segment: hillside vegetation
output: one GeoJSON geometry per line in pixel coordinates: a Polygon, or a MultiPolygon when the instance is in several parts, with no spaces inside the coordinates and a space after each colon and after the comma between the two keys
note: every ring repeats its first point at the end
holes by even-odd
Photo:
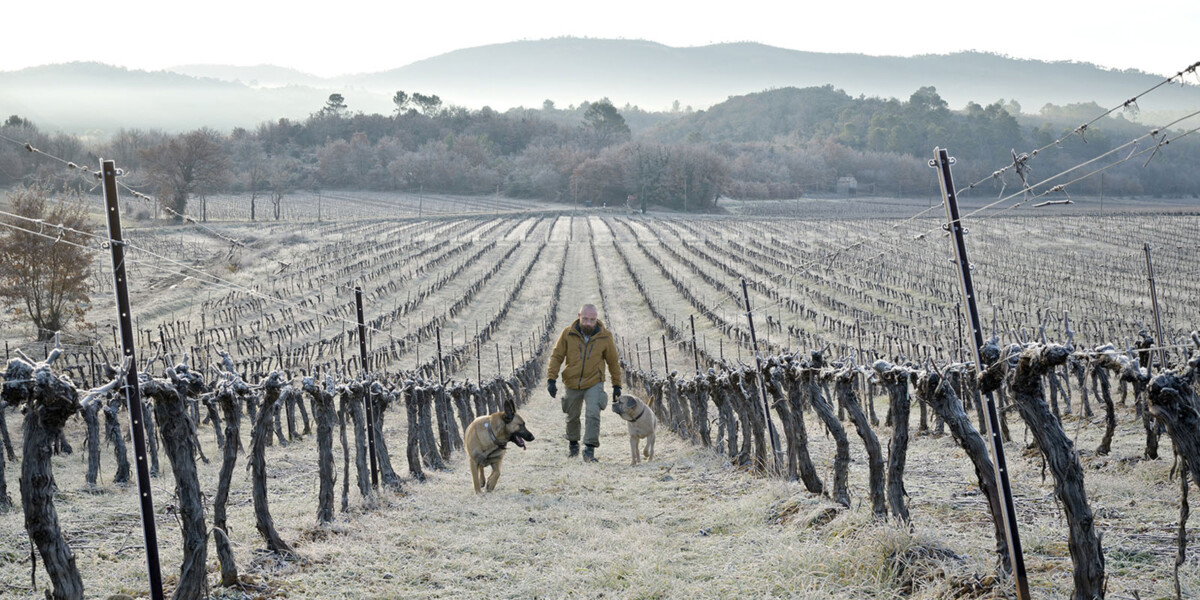
{"type": "MultiPolygon", "coordinates": [[[[1127,110],[1106,114],[1096,103],[1044,107],[1036,117],[1024,117],[1015,102],[970,103],[962,110],[952,110],[934,87],[921,87],[906,99],[854,98],[840,90],[827,87],[777,89],[732,98],[705,111],[650,113],[628,106],[618,109],[606,99],[561,109],[548,100],[541,109],[479,110],[444,106],[438,95],[398,92],[394,115],[353,112],[353,99],[334,94],[305,120],[280,119],[226,134],[207,128],[177,135],[130,127],[101,143],[65,134],[49,135],[27,119],[13,115],[0,130],[8,139],[28,141],[43,151],[80,162],[112,157],[126,171],[130,185],[142,185],[178,209],[192,199],[223,192],[246,192],[278,200],[298,190],[346,189],[496,195],[575,203],[622,205],[628,200],[690,211],[712,209],[718,198],[788,198],[834,193],[839,177],[855,177],[860,194],[925,197],[938,193],[926,164],[935,146],[950,148],[961,180],[982,182],[987,193],[1013,192],[1095,158],[1095,163],[1058,181],[1064,194],[1185,197],[1200,193],[1200,146],[1191,135],[1195,118],[1160,130],[1126,119],[1127,110]],[[207,175],[181,181],[173,171],[206,162],[207,175]],[[1023,169],[1007,168],[1020,155],[1023,169]],[[1086,176],[1104,168],[1104,177],[1086,176]]],[[[30,159],[20,145],[0,145],[0,185],[20,184],[53,174],[54,166],[30,159]]]]}

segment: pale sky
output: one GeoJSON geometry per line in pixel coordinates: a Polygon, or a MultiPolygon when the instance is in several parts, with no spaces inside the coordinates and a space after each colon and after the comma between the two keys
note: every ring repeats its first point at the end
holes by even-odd
{"type": "Polygon", "coordinates": [[[889,0],[846,0],[831,2],[764,0],[664,2],[651,0],[512,0],[508,2],[465,0],[410,2],[298,2],[209,0],[201,3],[135,0],[121,2],[16,0],[3,8],[5,26],[0,41],[0,72],[69,61],[96,61],[134,69],[157,70],[184,64],[278,65],[321,76],[388,70],[453,50],[495,43],[561,37],[644,39],[679,48],[745,40],[795,50],[905,56],[975,50],[1022,58],[1087,62],[1110,68],[1131,68],[1169,76],[1200,60],[1200,0],[1171,0],[1125,3],[1067,0],[938,3],[889,0]]]}

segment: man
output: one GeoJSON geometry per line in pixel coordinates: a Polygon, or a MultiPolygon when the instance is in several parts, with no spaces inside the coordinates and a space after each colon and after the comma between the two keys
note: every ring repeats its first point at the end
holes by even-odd
{"type": "Polygon", "coordinates": [[[598,319],[597,309],[594,305],[586,304],[579,311],[577,320],[561,332],[550,358],[547,389],[552,398],[557,396],[557,379],[561,368],[565,389],[561,407],[566,416],[566,437],[569,443],[569,457],[579,455],[580,427],[580,412],[586,407],[585,424],[582,439],[584,444],[583,461],[596,463],[595,450],[599,444],[600,414],[609,402],[604,390],[604,366],[606,362],[612,381],[612,396],[619,399],[621,392],[621,374],[615,342],[611,334],[598,319]]]}

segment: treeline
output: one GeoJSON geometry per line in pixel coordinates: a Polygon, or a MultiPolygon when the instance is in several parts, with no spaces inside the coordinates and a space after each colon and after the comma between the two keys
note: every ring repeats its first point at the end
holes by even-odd
{"type": "MultiPolygon", "coordinates": [[[[1013,161],[1013,156],[1053,142],[1105,111],[1097,105],[1045,106],[1037,116],[1021,116],[1018,103],[1001,101],[953,112],[932,87],[920,88],[906,100],[854,97],[828,86],[816,88],[785,88],[736,97],[704,111],[679,110],[652,114],[630,106],[618,109],[606,99],[561,110],[548,100],[540,109],[478,110],[443,106],[436,95],[397,93],[393,115],[355,113],[339,93],[305,120],[283,119],[225,133],[204,129],[174,135],[155,130],[123,129],[104,142],[44,133],[33,123],[13,115],[0,128],[4,135],[68,160],[115,159],[134,184],[145,184],[165,206],[182,212],[190,199],[228,192],[249,194],[253,205],[263,198],[276,219],[285,195],[297,190],[358,189],[463,194],[494,194],[556,201],[616,205],[629,201],[686,210],[709,210],[720,195],[738,198],[789,198],[835,191],[839,177],[853,176],[862,195],[936,195],[937,184],[926,165],[935,146],[947,147],[957,159],[956,174],[963,181],[979,181],[1013,161]]],[[[1134,159],[1105,171],[1104,194],[1113,195],[1194,196],[1200,189],[1200,145],[1185,137],[1162,149],[1148,162],[1134,159]]],[[[1027,179],[1031,184],[1098,156],[1150,131],[1116,112],[1030,161],[1027,179]]],[[[0,186],[63,174],[60,164],[32,159],[17,144],[0,145],[0,186]]],[[[1093,194],[1101,191],[1099,177],[1068,185],[1066,193],[1093,194]]],[[[990,185],[1015,192],[1021,184],[1012,170],[990,185]]],[[[1151,148],[1165,138],[1144,138],[1138,149],[1151,148]]]]}
{"type": "MultiPolygon", "coordinates": [[[[853,97],[827,86],[801,89],[789,88],[736,97],[690,117],[661,124],[652,134],[662,143],[708,142],[730,160],[732,185],[729,195],[736,197],[788,197],[807,192],[832,190],[838,176],[855,176],[860,187],[881,195],[937,194],[937,186],[926,167],[935,147],[948,148],[956,159],[956,180],[979,182],[1020,156],[1063,139],[1027,162],[1026,181],[1031,184],[1096,158],[1140,137],[1144,139],[1054,183],[1065,183],[1136,152],[1151,150],[1137,159],[1105,169],[1103,182],[1096,176],[1067,186],[1066,193],[1091,194],[1103,193],[1121,196],[1194,196],[1200,192],[1200,172],[1191,167],[1200,157],[1200,143],[1195,135],[1160,144],[1200,125],[1196,117],[1149,137],[1153,127],[1130,120],[1123,109],[1088,126],[1080,135],[1070,133],[1108,111],[1095,103],[1043,106],[1037,115],[1023,114],[1019,103],[1002,99],[985,106],[972,102],[960,111],[952,111],[933,87],[920,87],[908,100],[853,97]],[[1151,152],[1159,144],[1162,152],[1151,152]]],[[[1019,191],[1021,181],[1012,169],[988,187],[1019,191]]],[[[1136,102],[1125,110],[1137,111],[1136,102]]]]}

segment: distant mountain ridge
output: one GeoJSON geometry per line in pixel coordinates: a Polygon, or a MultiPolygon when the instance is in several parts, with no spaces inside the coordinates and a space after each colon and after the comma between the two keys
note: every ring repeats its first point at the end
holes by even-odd
{"type": "Polygon", "coordinates": [[[320,87],[330,85],[330,80],[293,69],[271,65],[260,65],[244,67],[215,64],[193,64],[169,67],[166,71],[201,78],[207,78],[244,84],[253,87],[268,87],[301,86],[320,87]]]}
{"type": "MultiPolygon", "coordinates": [[[[676,100],[703,109],[733,96],[780,87],[834,86],[854,95],[905,98],[921,86],[934,86],[953,108],[960,108],[970,101],[986,104],[1000,99],[1016,99],[1031,113],[1047,103],[1062,104],[1094,101],[1102,105],[1120,104],[1128,97],[1161,81],[1164,77],[1133,71],[1111,71],[1089,64],[1024,60],[977,52],[901,57],[805,52],[751,43],[731,43],[689,48],[675,48],[647,41],[560,38],[547,40],[505,43],[458,50],[389,71],[356,77],[350,81],[372,90],[403,89],[406,82],[426,86],[445,97],[484,96],[503,106],[515,105],[538,106],[543,98],[572,103],[608,96],[618,107],[628,102],[648,110],[665,110],[676,100]],[[575,96],[562,97],[564,88],[575,96]]],[[[1163,94],[1161,110],[1193,109],[1200,101],[1200,88],[1175,88],[1163,94]]]]}
{"type": "MultiPolygon", "coordinates": [[[[159,128],[178,132],[204,126],[225,130],[286,118],[301,119],[318,110],[332,92],[342,93],[351,111],[391,113],[391,97],[397,90],[439,95],[447,105],[503,110],[519,106],[537,108],[548,98],[562,107],[607,97],[618,107],[628,104],[652,111],[668,111],[675,102],[701,110],[735,96],[776,88],[832,85],[850,95],[906,99],[921,86],[932,86],[956,110],[973,101],[984,105],[1001,99],[1018,101],[1026,113],[1035,113],[1044,105],[1092,102],[1112,107],[1162,81],[1163,77],[1136,71],[1107,70],[1087,63],[1024,60],[977,52],[904,57],[831,54],[788,50],[755,43],[733,43],[678,49],[649,41],[557,38],[489,45],[458,50],[383,72],[326,79],[274,66],[185,65],[169,71],[146,72],[93,63],[68,63],[0,73],[0,117],[18,113],[46,130],[103,135],[119,128],[159,128]]],[[[1200,109],[1200,87],[1174,85],[1162,87],[1137,104],[1144,118],[1200,109]]]]}

